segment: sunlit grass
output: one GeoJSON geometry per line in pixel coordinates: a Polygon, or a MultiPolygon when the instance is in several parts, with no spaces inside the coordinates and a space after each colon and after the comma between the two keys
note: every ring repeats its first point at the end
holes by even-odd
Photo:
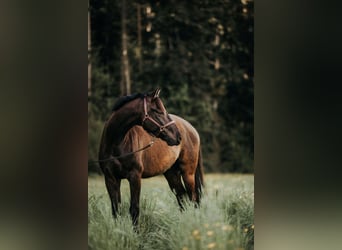
{"type": "Polygon", "coordinates": [[[137,234],[133,229],[129,214],[129,189],[127,181],[122,181],[122,202],[118,219],[114,220],[111,215],[110,201],[105,188],[103,177],[88,178],[88,243],[89,249],[167,249],[171,250],[180,249],[253,249],[254,241],[254,175],[232,175],[208,174],[204,176],[206,182],[205,193],[200,206],[197,210],[191,202],[185,203],[185,211],[180,211],[174,195],[170,190],[166,181],[163,177],[159,177],[143,180],[140,204],[140,222],[137,234]]]}

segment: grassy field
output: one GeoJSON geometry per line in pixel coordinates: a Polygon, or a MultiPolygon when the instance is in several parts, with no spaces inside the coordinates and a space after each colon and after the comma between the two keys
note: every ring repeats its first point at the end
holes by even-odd
{"type": "Polygon", "coordinates": [[[200,209],[196,209],[192,204],[187,204],[185,212],[180,211],[174,195],[170,190],[166,181],[163,176],[143,180],[140,202],[140,220],[138,233],[134,232],[129,214],[129,189],[127,180],[123,180],[121,189],[122,197],[122,202],[120,210],[120,215],[117,220],[112,219],[110,201],[104,183],[103,176],[89,177],[88,182],[88,248],[94,250],[102,249],[107,250],[135,249],[158,250],[222,249],[226,250],[249,249],[254,249],[254,175],[224,174],[205,174],[205,192],[200,209]]]}

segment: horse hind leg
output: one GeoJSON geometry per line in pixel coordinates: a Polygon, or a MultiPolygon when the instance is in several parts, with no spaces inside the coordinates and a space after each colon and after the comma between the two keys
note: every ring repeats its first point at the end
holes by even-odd
{"type": "Polygon", "coordinates": [[[190,161],[188,160],[186,164],[184,163],[180,165],[180,169],[182,170],[182,176],[184,184],[190,200],[194,202],[195,202],[195,207],[199,207],[202,193],[203,181],[202,159],[201,154],[201,150],[199,150],[199,152],[198,157],[196,161],[190,161]],[[193,163],[196,162],[195,164],[193,163]]]}
{"type": "Polygon", "coordinates": [[[193,174],[186,173],[182,173],[182,176],[185,186],[188,196],[191,201],[196,201],[197,203],[197,196],[195,190],[195,175],[193,174]]]}
{"type": "Polygon", "coordinates": [[[183,203],[183,198],[186,193],[186,191],[183,185],[181,180],[181,176],[179,170],[175,169],[176,168],[172,168],[170,169],[164,173],[164,175],[168,182],[170,188],[175,194],[179,205],[181,210],[184,210],[183,203]]]}

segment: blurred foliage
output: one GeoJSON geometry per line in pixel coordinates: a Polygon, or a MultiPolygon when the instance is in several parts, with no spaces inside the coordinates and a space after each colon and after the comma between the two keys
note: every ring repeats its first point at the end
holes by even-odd
{"type": "MultiPolygon", "coordinates": [[[[254,142],[254,125],[253,62],[254,2],[249,0],[183,1],[178,0],[168,1],[127,1],[127,29],[129,40],[129,54],[132,84],[132,92],[148,92],[158,87],[162,88],[161,96],[168,111],[184,118],[193,124],[201,136],[203,155],[206,172],[253,172],[254,142]],[[141,32],[137,27],[137,5],[141,6],[141,32]],[[141,36],[141,48],[139,44],[139,32],[141,36]]],[[[112,105],[120,95],[121,67],[121,1],[103,0],[90,0],[92,50],[91,54],[92,72],[92,89],[89,98],[89,160],[96,159],[103,123],[109,115],[112,105]]],[[[94,168],[89,166],[90,172],[94,168]]]]}

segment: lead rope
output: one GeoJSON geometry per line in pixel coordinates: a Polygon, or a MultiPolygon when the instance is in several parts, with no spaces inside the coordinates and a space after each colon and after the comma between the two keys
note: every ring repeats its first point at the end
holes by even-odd
{"type": "Polygon", "coordinates": [[[108,158],[95,161],[88,162],[88,165],[90,162],[90,164],[102,162],[111,161],[115,159],[123,158],[124,157],[135,154],[135,153],[145,150],[150,147],[152,147],[155,141],[155,137],[152,137],[151,142],[145,146],[137,150],[124,154],[117,156],[112,156],[108,158]]]}

